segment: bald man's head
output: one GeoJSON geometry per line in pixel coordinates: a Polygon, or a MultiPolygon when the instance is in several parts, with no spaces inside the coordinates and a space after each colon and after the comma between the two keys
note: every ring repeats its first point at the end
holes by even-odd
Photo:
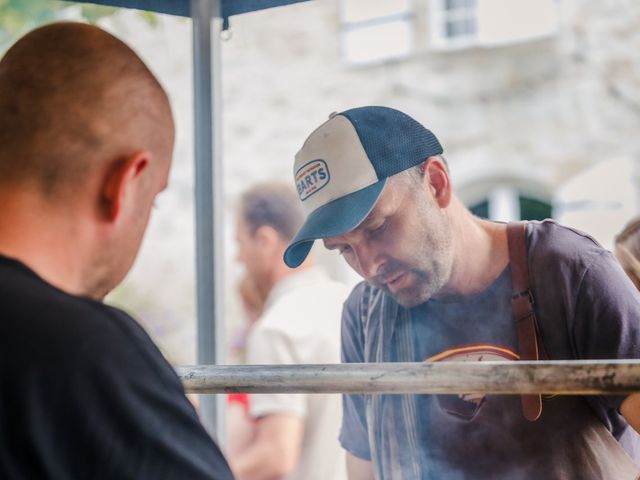
{"type": "Polygon", "coordinates": [[[173,143],[173,122],[167,96],[154,76],[136,54],[121,41],[97,27],[80,23],[60,22],[36,29],[19,40],[0,61],[0,184],[32,184],[48,195],[60,194],[81,185],[94,173],[108,168],[111,163],[141,150],[148,150],[155,159],[170,156],[173,143]]]}

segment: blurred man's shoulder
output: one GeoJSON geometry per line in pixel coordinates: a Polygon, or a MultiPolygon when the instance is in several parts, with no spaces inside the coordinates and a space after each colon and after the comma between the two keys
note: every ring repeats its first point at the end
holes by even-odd
{"type": "Polygon", "coordinates": [[[339,325],[343,306],[351,289],[345,284],[332,280],[321,270],[315,270],[301,275],[293,281],[279,286],[279,290],[272,293],[267,303],[267,308],[255,327],[261,330],[285,331],[289,335],[298,335],[303,336],[332,324],[339,325]]]}

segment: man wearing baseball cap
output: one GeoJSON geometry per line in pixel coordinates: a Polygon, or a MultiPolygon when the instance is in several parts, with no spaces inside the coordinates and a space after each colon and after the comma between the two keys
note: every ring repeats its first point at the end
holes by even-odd
{"type": "MultiPolygon", "coordinates": [[[[309,136],[295,158],[294,181],[307,218],[283,256],[290,268],[301,264],[316,239],[322,239],[326,248],[338,250],[352,268],[364,278],[345,304],[342,329],[343,362],[385,362],[640,358],[640,297],[612,256],[587,235],[551,221],[506,224],[479,219],[469,212],[455,195],[439,141],[434,134],[408,115],[390,108],[368,106],[335,113],[309,136]]],[[[350,478],[421,479],[536,479],[540,478],[635,479],[640,473],[637,463],[629,454],[637,443],[636,429],[640,428],[640,394],[626,396],[563,396],[542,399],[539,395],[509,396],[458,395],[345,395],[341,442],[347,451],[350,478]]]]}

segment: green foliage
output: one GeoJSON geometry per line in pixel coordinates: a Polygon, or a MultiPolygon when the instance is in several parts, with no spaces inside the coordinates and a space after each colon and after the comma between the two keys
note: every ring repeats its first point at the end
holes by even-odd
{"type": "MultiPolygon", "coordinates": [[[[3,51],[21,35],[38,26],[61,18],[62,11],[73,6],[78,9],[82,17],[90,23],[94,23],[117,12],[119,8],[89,4],[79,4],[74,2],[55,0],[0,0],[0,52],[3,51]]],[[[152,26],[156,24],[157,20],[153,13],[147,12],[140,13],[152,26]]]]}
{"type": "MultiPolygon", "coordinates": [[[[109,16],[115,13],[119,8],[98,5],[88,4],[81,4],[81,13],[84,19],[91,23],[96,23],[102,18],[109,16]]],[[[55,2],[60,3],[65,6],[69,6],[71,2],[55,2]]]]}

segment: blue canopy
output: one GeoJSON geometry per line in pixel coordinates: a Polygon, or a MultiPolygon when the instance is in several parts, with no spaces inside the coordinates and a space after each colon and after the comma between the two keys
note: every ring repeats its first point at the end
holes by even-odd
{"type": "MultiPolygon", "coordinates": [[[[191,17],[191,0],[77,0],[81,3],[90,3],[137,9],[180,16],[191,17]]],[[[306,0],[221,0],[221,16],[225,18],[235,15],[289,4],[301,2],[306,0]]]]}

